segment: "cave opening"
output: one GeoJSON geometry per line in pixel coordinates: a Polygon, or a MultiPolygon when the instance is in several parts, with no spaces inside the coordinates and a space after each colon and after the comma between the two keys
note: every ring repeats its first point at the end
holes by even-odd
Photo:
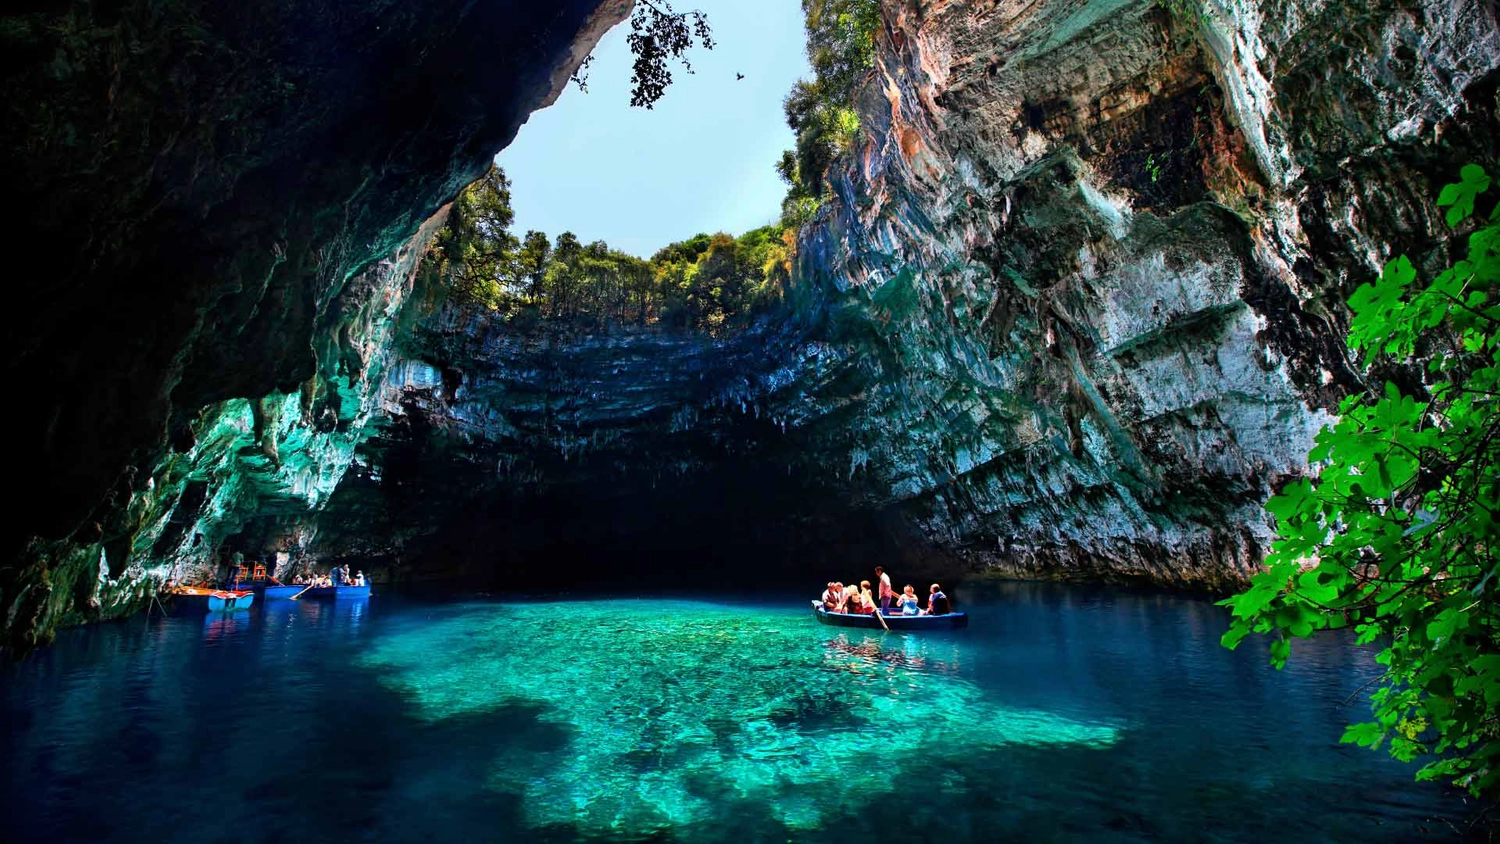
{"type": "MultiPolygon", "coordinates": [[[[587,77],[531,118],[485,176],[460,193],[416,270],[416,298],[438,302],[406,332],[386,387],[385,416],[312,526],[312,557],[364,565],[381,581],[447,581],[513,590],[641,585],[725,588],[790,585],[812,570],[843,566],[845,578],[899,552],[898,524],[861,500],[849,467],[820,465],[817,448],[786,429],[784,373],[817,327],[818,313],[791,302],[798,193],[783,163],[799,144],[788,94],[809,74],[802,4],[789,0],[755,6],[718,0],[697,5],[719,30],[735,35],[696,53],[650,110],[629,107],[630,29],[621,26],[603,38],[587,66],[587,77]]],[[[253,523],[236,541],[248,549],[286,544],[287,522],[272,518],[253,523]]]]}
{"type": "Polygon", "coordinates": [[[0,768],[10,840],[154,840],[213,827],[247,840],[409,840],[1238,839],[1274,830],[1327,840],[1410,841],[1442,828],[1482,838],[1499,782],[1500,618],[1487,592],[1500,576],[1500,211],[1500,50],[1493,0],[995,0],[432,0],[386,3],[47,0],[0,11],[1,193],[24,213],[0,235],[44,269],[16,284],[4,343],[12,388],[13,494],[0,540],[0,768]]]}

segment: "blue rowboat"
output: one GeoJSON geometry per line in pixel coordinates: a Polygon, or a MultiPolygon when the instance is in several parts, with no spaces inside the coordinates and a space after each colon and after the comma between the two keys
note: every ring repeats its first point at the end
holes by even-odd
{"type": "Polygon", "coordinates": [[[812,606],[818,621],[824,625],[854,628],[880,630],[889,629],[895,631],[934,631],[959,629],[967,627],[967,614],[960,612],[937,615],[926,615],[910,616],[898,614],[882,613],[885,625],[872,614],[844,614],[827,612],[819,601],[813,600],[812,606]]]}
{"type": "Polygon", "coordinates": [[[178,587],[172,590],[174,606],[188,612],[202,612],[213,613],[232,612],[249,609],[255,598],[254,592],[247,590],[232,591],[211,589],[199,587],[178,587]]]}
{"type": "Polygon", "coordinates": [[[305,586],[285,585],[268,581],[253,581],[233,587],[231,591],[252,591],[263,600],[284,599],[289,599],[302,592],[305,586]]]}
{"type": "Polygon", "coordinates": [[[368,598],[371,593],[369,584],[362,586],[334,586],[314,587],[309,589],[301,596],[305,598],[326,599],[341,599],[368,598]]]}

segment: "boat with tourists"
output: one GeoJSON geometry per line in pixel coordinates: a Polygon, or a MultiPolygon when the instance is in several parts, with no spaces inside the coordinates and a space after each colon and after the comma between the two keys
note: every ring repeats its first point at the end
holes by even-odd
{"type": "Polygon", "coordinates": [[[313,583],[294,597],[318,599],[348,599],[367,598],[371,595],[370,585],[362,571],[351,575],[348,564],[340,567],[335,565],[324,577],[315,578],[313,583]]]}
{"type": "Polygon", "coordinates": [[[205,587],[187,586],[179,586],[170,590],[175,608],[188,612],[198,612],[215,613],[247,610],[254,604],[255,594],[252,590],[222,590],[205,587]]]}
{"type": "Polygon", "coordinates": [[[935,631],[967,628],[968,621],[967,614],[962,612],[953,612],[936,615],[909,615],[879,611],[879,617],[872,613],[840,613],[828,611],[815,599],[811,604],[818,621],[826,625],[861,629],[907,631],[935,631]]]}

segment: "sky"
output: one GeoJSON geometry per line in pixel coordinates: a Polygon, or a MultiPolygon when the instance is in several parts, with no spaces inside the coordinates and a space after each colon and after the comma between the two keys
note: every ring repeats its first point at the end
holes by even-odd
{"type": "Polygon", "coordinates": [[[628,21],[608,33],[595,51],[586,93],[571,83],[555,105],[533,114],[512,145],[496,158],[511,180],[516,236],[534,228],[553,237],[566,229],[586,243],[602,239],[618,250],[646,258],[665,245],[704,232],[725,231],[736,235],[776,220],[786,187],[773,168],[783,150],[792,148],[794,139],[784,120],[781,102],[795,81],[812,73],[807,63],[800,0],[682,0],[673,4],[678,11],[700,9],[708,14],[716,45],[712,51],[696,50],[689,56],[695,72],[691,75],[674,65],[674,81],[653,110],[629,107],[632,58],[626,40],[628,21]]]}

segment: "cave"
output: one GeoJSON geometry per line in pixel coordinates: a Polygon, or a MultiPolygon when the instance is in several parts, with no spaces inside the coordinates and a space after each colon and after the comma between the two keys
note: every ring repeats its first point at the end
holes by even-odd
{"type": "Polygon", "coordinates": [[[0,11],[3,193],[19,211],[2,235],[23,264],[5,343],[15,481],[0,557],[0,701],[6,713],[5,805],[17,840],[182,837],[206,825],[232,840],[469,838],[519,840],[919,839],[1388,840],[1493,834],[1500,620],[1495,611],[1500,268],[1500,32],[1494,0],[1051,0],[966,3],[941,0],[574,0],[333,4],[293,0],[53,0],[0,11]]]}

